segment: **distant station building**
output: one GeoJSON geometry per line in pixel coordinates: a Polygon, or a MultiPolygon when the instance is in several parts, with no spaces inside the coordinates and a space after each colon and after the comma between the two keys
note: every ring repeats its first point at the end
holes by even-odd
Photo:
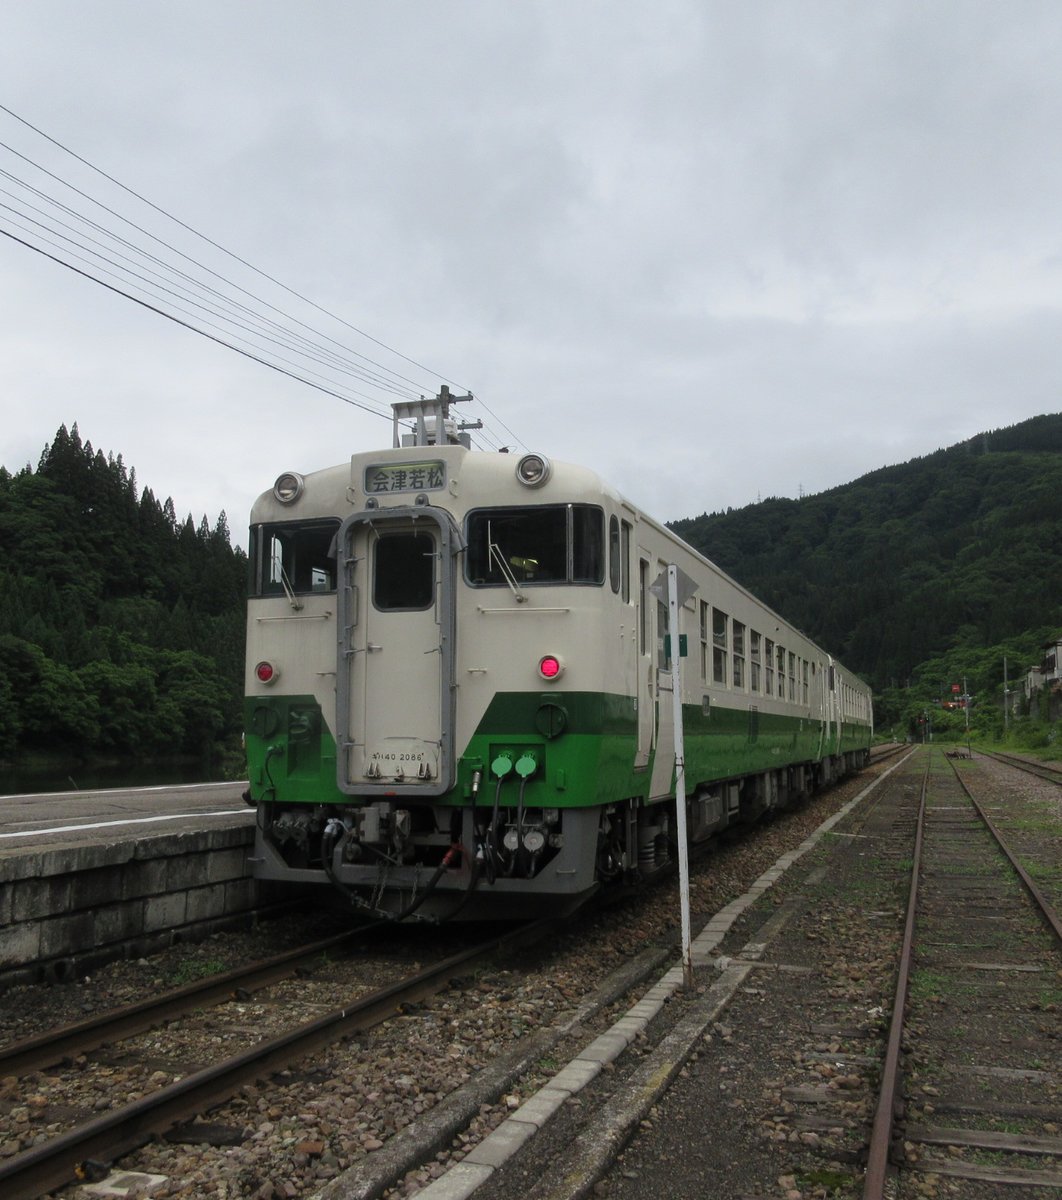
{"type": "Polygon", "coordinates": [[[1062,706],[1062,635],[1051,641],[1044,643],[1042,661],[1028,670],[1024,678],[1022,689],[1016,689],[1011,693],[1012,701],[1023,701],[1022,711],[1050,720],[1058,719],[1062,706]]]}

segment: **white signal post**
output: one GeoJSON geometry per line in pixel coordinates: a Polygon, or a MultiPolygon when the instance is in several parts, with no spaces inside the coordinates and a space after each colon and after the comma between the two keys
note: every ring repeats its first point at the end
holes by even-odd
{"type": "MultiPolygon", "coordinates": [[[[694,983],[692,959],[685,775],[681,677],[681,639],[679,623],[679,609],[697,590],[696,583],[673,563],[667,569],[668,630],[670,634],[675,767],[675,790],[679,868],[681,933],[684,982],[687,988],[692,988],[694,983]]],[[[650,590],[658,596],[662,590],[663,578],[662,573],[650,590]]]]}

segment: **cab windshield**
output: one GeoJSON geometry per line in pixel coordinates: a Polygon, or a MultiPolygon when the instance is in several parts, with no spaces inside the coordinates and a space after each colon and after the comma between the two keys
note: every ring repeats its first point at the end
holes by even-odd
{"type": "Polygon", "coordinates": [[[336,591],[336,548],[339,520],[319,521],[258,526],[251,531],[251,594],[262,596],[336,591]]]}
{"type": "Polygon", "coordinates": [[[467,519],[466,579],[474,586],[585,584],[602,584],[604,580],[604,515],[602,509],[592,505],[571,504],[567,505],[485,509],[472,512],[467,519]]]}

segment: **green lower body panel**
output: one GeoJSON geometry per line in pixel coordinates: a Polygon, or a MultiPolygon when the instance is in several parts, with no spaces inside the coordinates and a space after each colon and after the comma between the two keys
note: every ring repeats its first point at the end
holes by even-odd
{"type": "Polygon", "coordinates": [[[245,699],[245,744],[251,797],[256,802],[336,804],[346,800],[336,785],[336,740],[313,696],[277,696],[245,699]]]}
{"type": "MultiPolygon", "coordinates": [[[[502,770],[523,785],[524,804],[533,807],[584,808],[632,798],[647,799],[653,763],[634,769],[638,719],[630,697],[589,693],[511,693],[497,696],[459,758],[456,788],[433,803],[448,805],[469,805],[479,778],[478,802],[487,803],[489,786],[502,770]]],[[[829,737],[821,722],[808,718],[712,706],[709,712],[687,704],[683,713],[687,791],[797,764],[818,763],[824,756],[860,753],[869,749],[870,732],[867,726],[844,725],[839,737],[829,737]]],[[[313,697],[280,695],[246,701],[246,745],[251,796],[256,801],[285,804],[356,805],[360,798],[342,793],[336,782],[336,737],[313,697]]]]}

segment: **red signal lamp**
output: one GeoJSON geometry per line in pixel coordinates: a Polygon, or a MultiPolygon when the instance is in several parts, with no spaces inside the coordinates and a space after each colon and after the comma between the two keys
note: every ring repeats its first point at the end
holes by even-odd
{"type": "Polygon", "coordinates": [[[551,681],[558,679],[563,673],[564,667],[560,658],[554,655],[545,655],[540,660],[538,666],[539,673],[542,678],[551,681]]]}
{"type": "Polygon", "coordinates": [[[265,684],[272,684],[279,676],[279,671],[270,661],[261,661],[254,667],[254,675],[259,682],[265,684]]]}

